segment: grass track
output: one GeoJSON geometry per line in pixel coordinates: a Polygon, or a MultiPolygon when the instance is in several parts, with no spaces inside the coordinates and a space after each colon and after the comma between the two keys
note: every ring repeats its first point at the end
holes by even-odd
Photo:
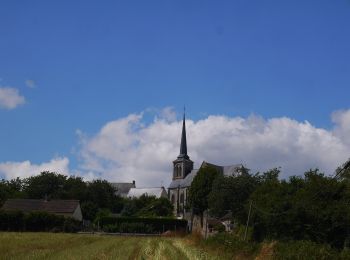
{"type": "Polygon", "coordinates": [[[0,232],[0,259],[63,259],[67,260],[72,259],[148,259],[170,260],[177,259],[181,260],[190,259],[220,259],[202,250],[190,245],[186,239],[176,238],[144,237],[120,237],[68,234],[40,233],[16,233],[0,232]]]}

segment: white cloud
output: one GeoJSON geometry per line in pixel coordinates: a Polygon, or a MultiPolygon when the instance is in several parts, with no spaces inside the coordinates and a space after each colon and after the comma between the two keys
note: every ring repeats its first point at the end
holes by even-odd
{"type": "MultiPolygon", "coordinates": [[[[241,163],[254,170],[262,171],[275,167],[282,167],[283,178],[293,175],[301,175],[308,169],[318,167],[327,174],[332,174],[337,166],[346,161],[350,154],[350,110],[333,112],[332,119],[335,126],[331,129],[318,128],[307,122],[300,122],[286,117],[266,119],[255,115],[245,118],[239,117],[217,116],[213,115],[198,121],[186,120],[187,131],[188,153],[197,168],[203,160],[222,165],[241,163]]],[[[79,140],[78,152],[80,161],[78,171],[69,170],[69,158],[55,158],[48,162],[40,164],[33,164],[29,161],[0,163],[0,175],[8,179],[19,177],[26,177],[38,174],[42,171],[49,170],[65,174],[79,174],[88,180],[99,178],[120,182],[135,180],[138,187],[168,185],[171,180],[172,172],[172,161],[179,155],[179,150],[182,122],[174,120],[174,117],[159,117],[159,113],[151,123],[146,124],[144,112],[139,114],[131,114],[123,118],[108,122],[94,135],[90,136],[80,130],[76,130],[79,140]]]]}
{"type": "Polygon", "coordinates": [[[28,79],[25,81],[26,86],[30,88],[35,88],[36,86],[36,82],[34,80],[28,79]]]}
{"type": "Polygon", "coordinates": [[[0,108],[11,109],[13,109],[20,105],[25,103],[25,98],[19,94],[19,93],[18,89],[10,87],[0,87],[0,108]]]}
{"type": "Polygon", "coordinates": [[[0,163],[0,175],[6,179],[12,179],[17,177],[24,178],[31,176],[37,175],[44,171],[51,171],[67,175],[69,174],[69,159],[65,157],[61,158],[59,157],[53,159],[48,162],[45,162],[41,164],[33,164],[29,161],[17,162],[6,162],[0,163]]]}
{"type": "MultiPolygon", "coordinates": [[[[334,131],[315,127],[308,122],[299,122],[286,117],[266,119],[254,115],[247,118],[220,116],[211,116],[198,121],[187,120],[187,130],[188,152],[197,167],[204,160],[222,165],[241,163],[252,169],[260,171],[282,166],[283,178],[294,174],[299,175],[310,168],[318,167],[330,175],[336,168],[350,156],[350,145],[346,140],[350,135],[346,122],[350,121],[350,111],[339,111],[332,116],[335,123],[334,131]]],[[[181,129],[181,121],[170,121],[166,119],[158,118],[149,124],[143,124],[143,114],[132,114],[126,117],[106,123],[97,134],[91,137],[79,132],[81,147],[80,146],[81,166],[82,170],[88,171],[90,175],[100,176],[112,181],[129,181],[136,180],[138,186],[159,186],[163,181],[166,186],[170,181],[172,173],[172,162],[179,153],[179,148],[181,129]]]]}

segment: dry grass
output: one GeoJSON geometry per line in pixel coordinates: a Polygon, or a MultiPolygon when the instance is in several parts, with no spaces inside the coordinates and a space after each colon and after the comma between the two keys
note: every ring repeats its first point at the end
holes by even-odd
{"type": "Polygon", "coordinates": [[[119,237],[72,234],[40,233],[12,233],[2,232],[0,235],[0,259],[97,259],[170,259],[220,259],[189,243],[188,240],[181,238],[144,237],[119,237]]]}

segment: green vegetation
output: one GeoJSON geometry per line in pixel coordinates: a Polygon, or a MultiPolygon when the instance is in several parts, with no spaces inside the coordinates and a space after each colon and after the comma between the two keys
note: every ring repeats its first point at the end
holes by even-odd
{"type": "Polygon", "coordinates": [[[260,243],[249,241],[244,241],[234,234],[222,233],[214,236],[206,240],[199,240],[194,244],[197,246],[221,259],[260,259],[267,260],[271,259],[276,260],[283,260],[288,259],[292,260],[296,259],[307,260],[317,260],[350,259],[350,250],[346,249],[342,250],[337,250],[326,244],[318,244],[314,242],[302,240],[298,241],[290,241],[286,242],[278,241],[264,241],[260,243]]]}
{"type": "Polygon", "coordinates": [[[0,208],[6,199],[14,198],[37,199],[76,199],[80,201],[84,219],[96,222],[102,217],[110,215],[112,213],[120,214],[124,216],[145,217],[173,217],[173,208],[170,202],[166,199],[162,198],[158,199],[154,197],[142,196],[139,198],[129,199],[116,196],[114,187],[105,180],[94,180],[90,182],[84,182],[81,177],[72,176],[68,177],[64,175],[51,172],[43,172],[39,175],[30,177],[25,179],[0,180],[0,208]]]}
{"type": "Polygon", "coordinates": [[[180,219],[166,218],[154,218],[124,217],[105,217],[101,218],[99,223],[103,230],[107,232],[135,233],[163,233],[166,231],[177,231],[186,232],[187,220],[180,219]]]}
{"type": "Polygon", "coordinates": [[[216,168],[209,166],[206,167],[202,167],[198,172],[193,181],[189,190],[189,203],[193,208],[194,212],[201,214],[208,208],[208,197],[211,191],[214,180],[220,175],[216,168]]]}
{"type": "Polygon", "coordinates": [[[81,228],[81,223],[73,218],[56,215],[45,212],[36,212],[24,213],[20,211],[0,211],[0,231],[36,231],[67,232],[78,232],[81,228]]]}
{"type": "Polygon", "coordinates": [[[138,198],[124,199],[124,206],[122,212],[121,210],[121,215],[127,217],[173,217],[173,207],[170,201],[166,198],[160,198],[158,199],[154,197],[150,196],[143,195],[138,198]]]}
{"type": "Polygon", "coordinates": [[[286,180],[279,179],[280,169],[273,169],[265,173],[250,174],[246,168],[238,177],[229,177],[213,173],[213,169],[207,168],[196,176],[191,187],[192,207],[202,209],[207,206],[211,215],[220,218],[228,212],[232,212],[232,218],[235,228],[246,225],[250,203],[252,204],[251,216],[249,221],[250,241],[255,242],[261,242],[266,240],[285,241],[292,241],[304,240],[327,245],[337,249],[348,248],[350,240],[350,180],[346,171],[343,171],[339,178],[326,176],[317,169],[307,171],[303,177],[293,176],[286,180]],[[202,188],[205,194],[201,193],[201,197],[196,194],[202,188]],[[207,179],[204,175],[209,174],[207,179]]]}

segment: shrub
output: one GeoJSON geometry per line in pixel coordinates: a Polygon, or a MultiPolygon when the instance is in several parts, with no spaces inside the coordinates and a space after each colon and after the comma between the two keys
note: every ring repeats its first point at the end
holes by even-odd
{"type": "Polygon", "coordinates": [[[45,212],[32,212],[24,214],[23,212],[19,211],[0,211],[0,230],[5,231],[32,231],[37,232],[41,231],[62,232],[77,232],[80,228],[80,222],[71,218],[67,218],[63,216],[56,215],[45,212]]]}
{"type": "Polygon", "coordinates": [[[309,241],[305,241],[299,240],[301,241],[297,241],[279,242],[277,243],[274,249],[274,258],[277,259],[316,259],[314,260],[323,259],[339,259],[338,252],[330,247],[330,245],[324,244],[318,244],[314,242],[309,241]]]}
{"type": "Polygon", "coordinates": [[[116,232],[135,233],[133,232],[142,233],[161,233],[168,230],[184,231],[187,227],[187,221],[183,220],[164,218],[148,218],[126,217],[102,217],[100,220],[100,225],[103,230],[119,230],[116,232]]]}
{"type": "Polygon", "coordinates": [[[242,253],[246,255],[252,255],[256,253],[260,247],[259,244],[252,242],[248,242],[238,239],[236,235],[223,232],[224,233],[219,233],[207,239],[202,241],[203,244],[208,246],[215,247],[224,247],[224,251],[234,252],[234,253],[238,252],[242,253]]]}
{"type": "Polygon", "coordinates": [[[0,230],[7,231],[20,231],[23,229],[24,225],[24,216],[23,212],[19,211],[0,211],[0,230]]]}
{"type": "Polygon", "coordinates": [[[59,216],[47,213],[48,212],[31,212],[25,215],[25,220],[26,230],[29,231],[49,231],[56,227],[63,227],[63,226],[65,219],[63,216],[59,216]]]}
{"type": "Polygon", "coordinates": [[[63,231],[69,233],[74,233],[78,232],[81,228],[81,222],[69,217],[70,218],[65,218],[63,225],[63,231]]]}

